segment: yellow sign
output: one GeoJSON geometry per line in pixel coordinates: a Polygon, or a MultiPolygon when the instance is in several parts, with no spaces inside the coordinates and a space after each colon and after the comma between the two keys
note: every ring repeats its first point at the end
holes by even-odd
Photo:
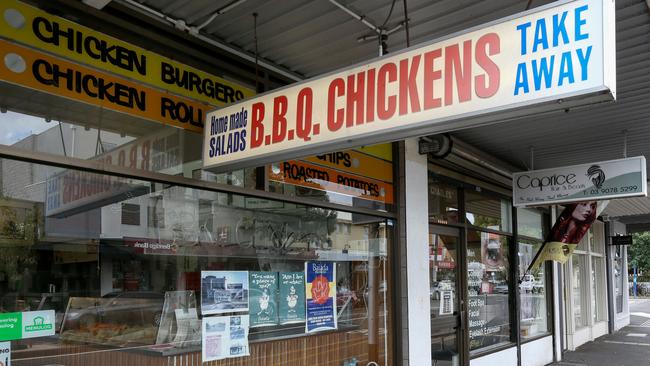
{"type": "Polygon", "coordinates": [[[56,95],[98,106],[157,122],[182,128],[199,133],[203,131],[203,123],[207,111],[212,107],[199,103],[151,88],[104,73],[34,51],[30,49],[0,40],[0,80],[56,95]]]}
{"type": "Polygon", "coordinates": [[[387,182],[393,182],[393,168],[392,163],[352,150],[347,150],[310,157],[303,159],[309,162],[334,168],[335,169],[366,177],[372,178],[387,182]]]}
{"type": "Polygon", "coordinates": [[[392,143],[384,143],[380,144],[368,146],[364,146],[356,149],[357,150],[367,154],[373,156],[389,161],[393,161],[392,152],[392,143]]]}
{"type": "Polygon", "coordinates": [[[543,247],[540,254],[538,256],[536,261],[532,264],[531,268],[537,268],[542,265],[546,261],[556,261],[562,264],[564,264],[572,254],[578,244],[565,243],[559,242],[546,242],[543,247]]]}
{"type": "Polygon", "coordinates": [[[3,0],[0,4],[0,36],[42,50],[106,71],[157,87],[179,95],[195,99],[220,107],[230,104],[254,95],[254,91],[249,89],[143,49],[59,17],[47,13],[14,0],[3,0]]]}
{"type": "Polygon", "coordinates": [[[273,181],[321,190],[343,194],[360,198],[391,204],[393,203],[393,188],[392,184],[331,169],[298,161],[288,161],[277,164],[273,164],[268,167],[269,179],[273,181]]]}

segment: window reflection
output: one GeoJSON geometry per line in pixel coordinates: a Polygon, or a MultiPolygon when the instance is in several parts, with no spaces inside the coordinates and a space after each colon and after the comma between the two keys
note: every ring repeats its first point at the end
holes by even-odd
{"type": "Polygon", "coordinates": [[[429,192],[428,196],[429,202],[429,213],[430,221],[439,224],[455,224],[459,223],[458,187],[441,182],[434,177],[430,176],[428,188],[429,192]]]}
{"type": "Polygon", "coordinates": [[[518,278],[522,281],[519,285],[520,296],[521,322],[520,332],[523,339],[539,336],[548,332],[547,310],[546,285],[545,267],[544,264],[536,268],[531,269],[529,273],[524,276],[523,275],[532,261],[536,253],[540,250],[542,243],[534,241],[521,240],[518,244],[519,260],[519,265],[518,278]]]}
{"type": "Polygon", "coordinates": [[[491,233],[475,231],[468,231],[467,246],[468,280],[468,290],[469,296],[468,310],[470,351],[505,343],[510,341],[510,326],[509,295],[510,291],[509,276],[508,237],[491,233]]]}
{"type": "MultiPolygon", "coordinates": [[[[389,263],[388,242],[393,223],[376,217],[226,193],[213,192],[11,161],[1,160],[4,196],[0,197],[0,244],[4,245],[0,263],[0,310],[4,312],[51,310],[55,313],[55,336],[37,339],[40,359],[49,364],[70,364],[72,359],[81,364],[98,364],[83,355],[85,351],[112,350],[129,359],[128,364],[144,364],[148,357],[164,357],[163,352],[187,353],[201,351],[200,326],[202,317],[202,273],[208,271],[220,273],[238,271],[277,276],[278,290],[266,292],[269,303],[281,301],[282,279],[290,274],[305,273],[305,263],[317,261],[332,263],[335,270],[330,297],[337,324],[327,336],[328,342],[349,344],[349,358],[368,360],[387,356],[386,344],[390,326],[390,286],[386,279],[389,263]],[[121,351],[130,347],[146,348],[149,356],[121,351]],[[380,349],[372,355],[367,346],[370,336],[380,349]],[[41,183],[36,182],[25,189],[24,179],[38,179],[41,183]]],[[[305,319],[284,322],[271,320],[262,326],[250,326],[251,349],[266,349],[262,354],[281,351],[263,348],[284,347],[298,350],[306,338],[305,319]]],[[[242,289],[226,285],[206,294],[208,301],[231,299],[233,290],[239,294],[242,289]]],[[[301,354],[286,355],[281,362],[306,362],[301,354]]],[[[36,357],[34,352],[26,349],[15,360],[36,357]]],[[[306,285],[304,277],[294,276],[303,294],[306,285]]],[[[14,341],[11,347],[27,349],[25,341],[14,341]]],[[[282,299],[299,296],[288,288],[282,299]]],[[[247,364],[264,361],[253,356],[247,364]]],[[[315,334],[310,340],[318,343],[321,335],[315,334]]],[[[328,350],[315,352],[324,357],[328,350]]]]}
{"type": "Polygon", "coordinates": [[[471,225],[487,229],[508,232],[512,231],[511,218],[511,204],[509,200],[497,198],[467,190],[465,192],[466,218],[467,222],[471,225]]]}

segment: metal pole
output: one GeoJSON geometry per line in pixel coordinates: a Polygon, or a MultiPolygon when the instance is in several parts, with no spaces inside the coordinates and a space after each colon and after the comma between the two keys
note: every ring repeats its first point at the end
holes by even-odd
{"type": "Polygon", "coordinates": [[[636,299],[637,295],[637,268],[636,263],[633,268],[633,273],[634,271],[633,278],[633,295],[636,299]]]}
{"type": "Polygon", "coordinates": [[[404,14],[404,19],[406,35],[406,42],[407,48],[410,47],[410,39],[409,24],[408,13],[407,4],[407,0],[403,0],[404,14]]]}

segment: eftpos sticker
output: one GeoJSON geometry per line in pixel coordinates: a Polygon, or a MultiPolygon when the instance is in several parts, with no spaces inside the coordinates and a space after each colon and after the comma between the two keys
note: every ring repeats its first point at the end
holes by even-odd
{"type": "Polygon", "coordinates": [[[0,342],[0,366],[11,366],[11,342],[0,342]]]}

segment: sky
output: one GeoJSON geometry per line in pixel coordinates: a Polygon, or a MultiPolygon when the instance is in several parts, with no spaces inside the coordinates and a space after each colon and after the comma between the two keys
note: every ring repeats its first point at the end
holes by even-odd
{"type": "Polygon", "coordinates": [[[52,123],[46,123],[44,119],[42,118],[16,113],[9,111],[6,113],[0,113],[0,144],[7,145],[11,145],[19,141],[32,134],[38,134],[54,126],[52,123]]]}

